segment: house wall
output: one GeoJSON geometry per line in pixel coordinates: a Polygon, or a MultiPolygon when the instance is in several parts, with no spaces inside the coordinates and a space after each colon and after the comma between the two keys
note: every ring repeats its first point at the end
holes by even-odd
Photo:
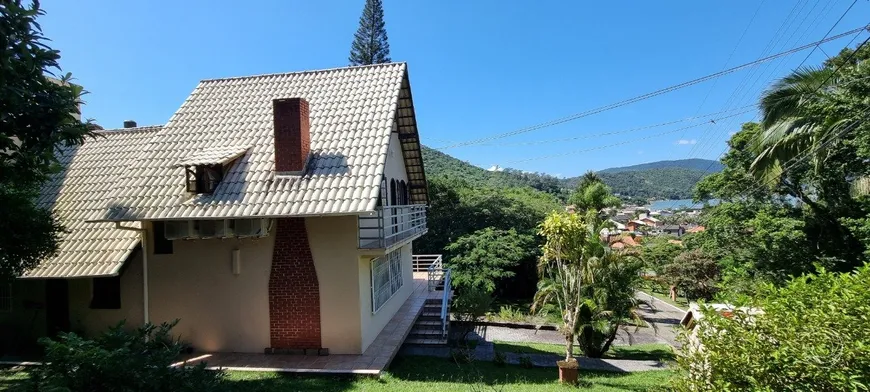
{"type": "Polygon", "coordinates": [[[326,217],[306,218],[306,225],[310,246],[319,282],[320,297],[321,347],[329,349],[330,354],[358,354],[362,352],[360,309],[359,290],[360,279],[357,265],[359,258],[357,248],[357,216],[326,217]]]}
{"type": "Polygon", "coordinates": [[[394,179],[397,181],[403,180],[407,182],[408,180],[402,151],[397,132],[392,132],[387,154],[386,163],[384,171],[384,175],[388,184],[390,184],[390,180],[394,179]]]}
{"type": "Polygon", "coordinates": [[[45,301],[45,280],[23,279],[12,282],[12,311],[0,311],[0,356],[4,353],[19,353],[35,346],[35,340],[46,334],[45,301]]]}
{"type": "Polygon", "coordinates": [[[181,319],[173,331],[182,339],[192,344],[197,350],[231,352],[262,352],[270,343],[268,288],[274,238],[274,229],[266,238],[233,239],[176,240],[173,245],[173,255],[149,255],[150,309],[152,323],[181,319]],[[238,276],[232,274],[232,252],[239,248],[241,257],[241,270],[238,276]]]}
{"type": "Polygon", "coordinates": [[[361,313],[362,337],[362,352],[364,352],[375,339],[387,323],[410,296],[413,291],[412,246],[410,243],[401,247],[402,261],[403,287],[396,292],[390,300],[373,314],[372,308],[371,258],[360,258],[359,263],[359,292],[361,313]]]}
{"type": "Polygon", "coordinates": [[[117,324],[121,321],[126,321],[125,327],[134,328],[142,325],[144,321],[143,301],[142,252],[136,252],[121,271],[121,309],[90,309],[90,304],[92,297],[92,279],[86,278],[70,279],[68,283],[70,322],[71,330],[90,336],[100,333],[117,324]]]}

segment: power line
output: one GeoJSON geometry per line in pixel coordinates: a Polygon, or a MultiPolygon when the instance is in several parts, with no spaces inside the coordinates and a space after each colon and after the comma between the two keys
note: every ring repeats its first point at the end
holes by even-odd
{"type": "Polygon", "coordinates": [[[578,113],[565,117],[509,132],[497,135],[472,140],[444,147],[440,149],[448,149],[484,143],[491,140],[495,140],[561,124],[624,106],[674,91],[697,84],[759,64],[811,48],[819,44],[835,40],[863,30],[864,26],[853,30],[830,37],[823,40],[814,42],[740,65],[725,70],[644,94],[631,98],[578,113]]]}
{"type": "MultiPolygon", "coordinates": [[[[506,164],[512,164],[540,160],[592,151],[604,149],[629,144],[640,141],[671,134],[691,128],[707,124],[705,123],[691,125],[686,127],[680,128],[640,138],[635,138],[630,140],[608,145],[595,147],[586,149],[554,154],[547,155],[524,159],[506,162],[506,164]]],[[[710,121],[721,120],[741,115],[752,111],[746,111],[714,119],[710,121]]]]}
{"type": "MultiPolygon", "coordinates": [[[[648,129],[656,128],[713,116],[753,107],[755,105],[747,105],[738,108],[685,118],[656,124],[637,127],[623,130],[606,132],[559,139],[540,140],[525,142],[502,143],[494,144],[483,144],[479,146],[497,147],[502,146],[533,145],[572,141],[628,133],[648,129]]],[[[695,127],[709,124],[709,120],[702,123],[696,124],[691,127],[695,127]]],[[[752,110],[746,110],[737,114],[749,113],[752,110]]]]}
{"type": "MultiPolygon", "coordinates": [[[[860,49],[870,41],[870,36],[861,43],[856,48],[842,64],[849,64],[852,58],[857,54],[860,49]]],[[[842,69],[842,66],[837,66],[825,80],[823,80],[815,90],[817,92],[832,78],[842,69]]],[[[714,163],[712,161],[708,166],[695,181],[695,183],[699,182],[710,169],[714,163]]],[[[860,31],[847,45],[847,47],[860,35],[860,31]]],[[[720,157],[728,150],[727,144],[720,155],[720,157]]],[[[770,134],[763,139],[762,144],[769,139],[770,134]]],[[[859,118],[853,125],[860,121],[859,118]]],[[[671,208],[677,203],[674,202],[671,208]]],[[[750,188],[748,188],[743,190],[744,192],[750,188]]],[[[870,108],[866,109],[870,111],[870,108]]],[[[841,131],[841,134],[845,131],[841,131]]],[[[757,189],[753,189],[754,192],[757,189]]]]}
{"type": "MultiPolygon", "coordinates": [[[[854,0],[851,4],[843,13],[830,29],[826,33],[823,37],[824,40],[842,20],[846,15],[853,7],[857,2],[859,0],[854,0]]],[[[796,68],[800,68],[810,57],[814,53],[816,49],[820,49],[818,44],[813,47],[813,48],[801,62],[796,68]]]]}

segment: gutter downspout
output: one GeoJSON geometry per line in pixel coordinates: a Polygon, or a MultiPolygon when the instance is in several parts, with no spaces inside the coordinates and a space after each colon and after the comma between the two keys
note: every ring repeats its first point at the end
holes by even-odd
{"type": "Polygon", "coordinates": [[[122,226],[120,222],[115,222],[115,228],[121,230],[137,231],[140,235],[140,242],[142,250],[143,266],[143,310],[144,324],[150,323],[149,310],[149,296],[148,273],[148,259],[147,236],[147,229],[122,226]]]}

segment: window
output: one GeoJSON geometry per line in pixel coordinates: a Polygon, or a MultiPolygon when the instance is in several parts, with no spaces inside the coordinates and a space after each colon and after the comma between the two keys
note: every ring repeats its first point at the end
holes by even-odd
{"type": "Polygon", "coordinates": [[[394,294],[402,288],[404,281],[402,272],[401,255],[401,249],[397,249],[383,257],[378,258],[372,261],[371,267],[372,285],[372,300],[373,312],[377,312],[394,294]]]}
{"type": "Polygon", "coordinates": [[[90,307],[92,309],[121,309],[121,301],[120,296],[121,292],[120,285],[120,276],[113,277],[108,277],[92,278],[92,297],[90,307]]]}
{"type": "Polygon", "coordinates": [[[153,239],[152,241],[154,254],[173,254],[173,240],[167,239],[165,229],[165,222],[159,221],[152,222],[153,232],[153,239]]]}
{"type": "Polygon", "coordinates": [[[0,312],[12,312],[12,283],[0,283],[0,312]]]}
{"type": "Polygon", "coordinates": [[[220,165],[198,165],[196,166],[186,166],[186,183],[188,192],[197,193],[213,193],[216,188],[222,179],[223,175],[223,167],[220,165]]]}

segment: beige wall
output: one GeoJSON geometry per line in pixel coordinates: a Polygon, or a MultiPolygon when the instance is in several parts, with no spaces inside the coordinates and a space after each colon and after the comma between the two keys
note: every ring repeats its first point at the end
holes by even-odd
{"type": "Polygon", "coordinates": [[[358,271],[356,266],[359,258],[357,248],[357,216],[329,217],[307,218],[306,223],[310,246],[314,260],[319,283],[321,323],[321,337],[322,347],[329,349],[331,354],[358,354],[362,352],[360,327],[360,320],[357,316],[360,312],[358,271]]]}
{"type": "Polygon", "coordinates": [[[362,336],[362,351],[364,352],[375,339],[384,327],[409,297],[413,290],[412,253],[412,247],[410,243],[401,247],[402,259],[403,287],[375,313],[372,313],[372,305],[371,258],[360,258],[359,263],[359,277],[362,336]]]}
{"type": "Polygon", "coordinates": [[[152,322],[170,321],[180,317],[180,321],[174,331],[180,338],[193,344],[196,349],[206,351],[241,352],[261,352],[270,345],[269,324],[268,287],[274,241],[274,227],[269,236],[261,239],[235,239],[175,240],[172,255],[150,255],[149,262],[150,313],[152,322]],[[233,249],[241,249],[241,272],[238,276],[231,274],[232,253],[233,249]]]}
{"type": "Polygon", "coordinates": [[[142,252],[136,252],[121,271],[121,309],[90,309],[90,304],[92,297],[92,279],[85,278],[75,279],[70,279],[68,283],[69,297],[70,326],[73,331],[92,336],[105,330],[121,321],[126,320],[125,327],[134,328],[142,325],[144,321],[143,303],[142,252]]]}

